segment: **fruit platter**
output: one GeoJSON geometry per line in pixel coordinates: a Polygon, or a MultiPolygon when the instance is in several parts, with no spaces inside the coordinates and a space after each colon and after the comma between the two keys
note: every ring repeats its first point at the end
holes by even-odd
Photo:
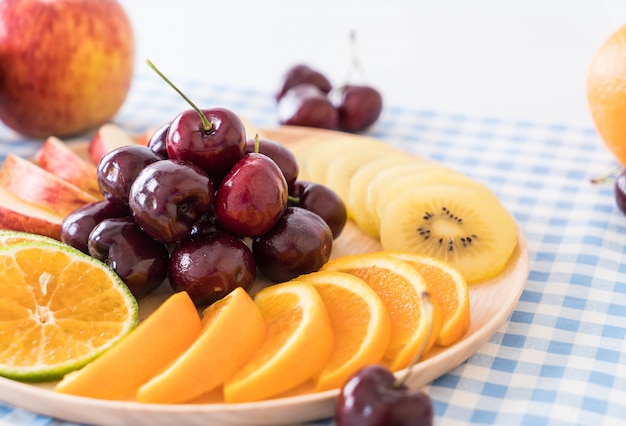
{"type": "MultiPolygon", "coordinates": [[[[276,396],[256,401],[225,402],[221,392],[209,392],[183,403],[147,403],[134,400],[109,400],[57,392],[58,382],[28,383],[0,377],[0,393],[3,401],[32,411],[67,420],[92,424],[159,425],[179,424],[268,425],[292,424],[332,417],[340,390],[338,386],[321,390],[308,381],[276,396]]],[[[494,271],[470,282],[467,287],[469,300],[469,321],[462,334],[457,336],[452,343],[434,344],[415,365],[397,369],[394,374],[402,377],[410,367],[407,385],[410,389],[419,389],[460,365],[489,340],[505,322],[515,306],[524,287],[528,273],[528,250],[524,236],[514,225],[511,248],[496,246],[495,250],[510,250],[503,264],[495,267],[494,271]]],[[[331,142],[335,148],[325,145],[327,156],[341,162],[338,171],[352,170],[349,175],[354,178],[357,170],[371,169],[368,177],[387,172],[390,168],[405,167],[407,162],[416,162],[431,174],[431,178],[456,180],[458,176],[427,160],[404,155],[383,155],[387,160],[374,165],[374,157],[379,157],[387,145],[371,138],[335,131],[289,126],[254,130],[259,134],[288,148],[298,159],[301,176],[312,180],[322,167],[328,177],[333,167],[332,161],[323,161],[307,153],[307,149],[319,149],[322,144],[331,142]],[[356,145],[370,148],[372,155],[355,155],[349,162],[340,153],[343,149],[354,150],[356,145]]],[[[382,252],[387,233],[402,231],[397,229],[385,229],[383,225],[356,213],[360,206],[365,209],[363,192],[356,200],[350,200],[350,196],[341,186],[343,174],[338,172],[337,180],[324,182],[344,198],[351,212],[341,233],[333,242],[327,269],[339,268],[341,259],[382,252]]],[[[172,286],[167,281],[138,300],[138,316],[140,324],[158,310],[172,295],[172,286]]],[[[276,282],[262,274],[257,276],[249,292],[253,295],[276,282]]],[[[85,160],[89,159],[91,141],[72,145],[72,150],[85,160]]],[[[402,205],[404,197],[390,197],[383,203],[401,205],[405,211],[410,211],[411,206],[402,205]]],[[[480,264],[480,259],[474,258],[470,265],[458,264],[471,277],[474,272],[471,265],[480,264]]],[[[474,194],[486,204],[491,202],[490,195],[478,188],[474,194]]],[[[461,218],[451,215],[453,220],[460,222],[461,218]]],[[[374,258],[365,258],[365,262],[374,262],[374,258]]],[[[393,217],[393,223],[402,221],[393,217]]],[[[489,267],[479,266],[484,271],[489,267]]]]}
{"type": "Polygon", "coordinates": [[[90,141],[68,144],[50,135],[31,160],[9,153],[0,170],[0,190],[5,194],[0,209],[0,263],[3,273],[0,327],[4,350],[0,354],[0,386],[6,402],[51,416],[91,424],[251,424],[282,425],[333,417],[338,425],[371,420],[372,409],[382,425],[399,416],[432,422],[434,406],[422,387],[461,364],[492,336],[510,314],[523,289],[528,273],[528,248],[515,220],[489,187],[441,164],[411,155],[374,138],[339,130],[286,125],[272,129],[258,129],[234,112],[222,107],[200,109],[148,60],[148,65],[192,107],[177,114],[169,123],[132,136],[111,124],[102,125],[90,141]]]}

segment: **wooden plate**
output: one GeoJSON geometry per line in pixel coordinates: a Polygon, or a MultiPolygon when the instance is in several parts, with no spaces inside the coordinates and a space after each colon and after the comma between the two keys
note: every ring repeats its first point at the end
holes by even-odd
{"type": "MultiPolygon", "coordinates": [[[[70,421],[109,426],[116,425],[148,426],[180,424],[191,425],[287,425],[332,417],[337,390],[312,393],[308,384],[279,398],[261,402],[234,404],[226,404],[220,401],[218,395],[208,395],[192,403],[176,405],[146,404],[128,401],[108,401],[60,394],[53,391],[54,383],[38,384],[28,384],[0,378],[0,401],[38,413],[70,421]]],[[[472,286],[470,290],[471,312],[471,323],[467,334],[455,344],[447,348],[437,347],[415,367],[408,384],[412,388],[417,389],[458,366],[480,348],[498,329],[506,321],[516,304],[526,283],[529,270],[528,246],[523,235],[518,229],[518,245],[505,270],[498,276],[488,281],[472,286]]],[[[348,223],[343,233],[335,242],[333,249],[333,257],[349,254],[373,251],[381,248],[378,241],[368,236],[352,223],[348,223]]],[[[295,128],[265,129],[263,135],[287,144],[293,141],[306,142],[306,138],[311,135],[321,136],[332,135],[330,131],[295,128]]],[[[140,302],[140,317],[144,318],[158,306],[170,293],[168,286],[164,285],[140,302]]],[[[258,287],[267,284],[259,280],[258,287]]]]}

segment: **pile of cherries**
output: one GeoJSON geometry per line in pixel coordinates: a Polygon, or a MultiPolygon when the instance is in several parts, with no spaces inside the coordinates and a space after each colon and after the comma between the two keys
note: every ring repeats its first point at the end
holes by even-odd
{"type": "Polygon", "coordinates": [[[111,266],[138,299],[153,291],[167,278],[174,291],[187,291],[197,305],[209,304],[223,297],[238,286],[250,290],[258,270],[273,282],[284,281],[318,269],[329,260],[333,241],[341,232],[346,222],[346,208],[340,198],[326,186],[298,180],[298,165],[292,153],[280,143],[256,137],[247,138],[244,125],[237,115],[225,108],[199,109],[188,100],[193,108],[182,112],[154,133],[147,146],[135,145],[118,148],[104,156],[97,167],[97,180],[105,200],[86,205],[67,216],[62,225],[62,240],[111,266]]]}
{"type": "Polygon", "coordinates": [[[370,85],[347,83],[338,87],[334,88],[328,78],[320,72],[304,64],[297,64],[287,70],[276,95],[278,117],[280,124],[332,129],[336,129],[349,132],[362,132],[377,121],[381,113],[383,105],[382,97],[379,91],[370,85]]]}

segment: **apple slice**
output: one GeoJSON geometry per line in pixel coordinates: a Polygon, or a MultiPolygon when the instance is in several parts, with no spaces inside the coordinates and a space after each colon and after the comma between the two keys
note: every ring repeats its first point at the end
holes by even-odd
{"type": "Polygon", "coordinates": [[[0,186],[0,229],[4,229],[27,232],[46,236],[60,240],[61,232],[61,225],[64,217],[54,212],[42,207],[27,202],[17,197],[5,189],[0,186]]]}
{"type": "Polygon", "coordinates": [[[98,200],[97,198],[30,161],[13,154],[8,154],[0,173],[0,186],[17,197],[23,200],[51,210],[64,217],[81,206],[98,200]]]}
{"type": "Polygon", "coordinates": [[[111,123],[106,123],[101,126],[89,143],[88,154],[93,164],[97,165],[105,154],[117,148],[129,145],[133,145],[137,143],[129,134],[120,127],[111,123]]]}
{"type": "Polygon", "coordinates": [[[56,137],[52,136],[47,138],[45,142],[37,152],[34,158],[35,163],[44,169],[69,182],[99,199],[103,198],[98,185],[95,166],[82,158],[77,154],[65,143],[56,137]]]}

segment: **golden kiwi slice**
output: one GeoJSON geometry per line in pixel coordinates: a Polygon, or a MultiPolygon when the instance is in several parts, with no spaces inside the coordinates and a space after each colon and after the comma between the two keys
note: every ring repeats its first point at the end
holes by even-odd
{"type": "Polygon", "coordinates": [[[416,167],[422,163],[410,155],[394,155],[386,156],[372,160],[357,170],[351,177],[349,182],[346,207],[349,215],[354,221],[360,229],[373,236],[378,238],[378,225],[375,224],[366,206],[366,200],[368,188],[373,179],[379,174],[390,168],[406,164],[412,164],[416,167]]]}
{"type": "MultiPolygon", "coordinates": [[[[342,155],[333,158],[328,165],[326,172],[325,184],[335,191],[347,206],[347,199],[351,177],[362,167],[372,161],[379,158],[391,156],[406,156],[406,154],[401,153],[393,148],[383,144],[376,146],[372,146],[366,149],[358,149],[351,151],[342,153],[342,155]]],[[[350,218],[350,211],[348,215],[350,218]]]]}
{"type": "Polygon", "coordinates": [[[420,167],[408,168],[404,166],[400,166],[382,173],[377,177],[371,181],[370,186],[366,195],[366,208],[373,222],[373,226],[379,231],[372,236],[378,237],[379,233],[381,218],[387,206],[400,195],[404,191],[416,189],[426,185],[451,184],[463,186],[472,186],[480,184],[461,173],[436,163],[431,163],[420,167]]]}
{"type": "Polygon", "coordinates": [[[358,137],[354,135],[337,132],[331,135],[309,137],[302,140],[292,149],[300,168],[301,180],[307,180],[322,184],[326,184],[326,176],[327,168],[336,160],[350,155],[354,152],[358,152],[363,150],[376,149],[382,146],[387,146],[375,139],[366,137],[358,137]]]}
{"type": "Polygon", "coordinates": [[[498,275],[505,267],[517,244],[517,227],[513,218],[506,210],[495,195],[484,185],[469,186],[443,185],[429,185],[401,192],[386,208],[381,218],[380,238],[383,249],[414,252],[435,257],[451,264],[463,274],[468,282],[475,283],[498,275]]]}

